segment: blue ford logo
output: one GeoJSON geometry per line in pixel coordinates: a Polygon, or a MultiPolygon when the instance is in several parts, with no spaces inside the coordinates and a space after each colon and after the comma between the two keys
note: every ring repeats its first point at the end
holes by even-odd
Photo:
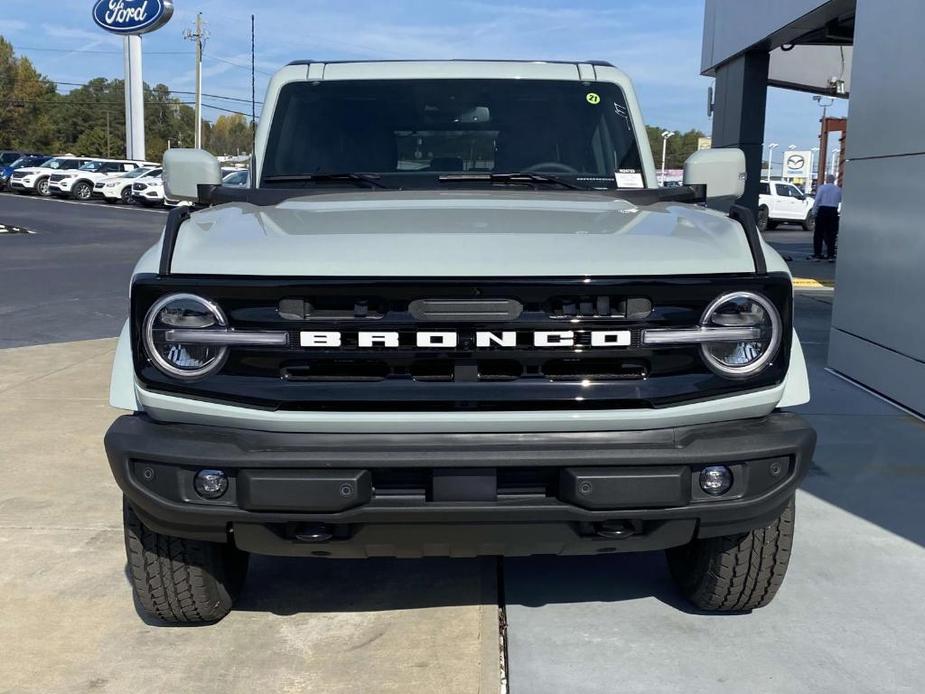
{"type": "Polygon", "coordinates": [[[173,0],[97,0],[93,10],[93,17],[96,24],[107,31],[119,34],[141,34],[153,31],[161,27],[168,22],[173,13],[173,0]]]}

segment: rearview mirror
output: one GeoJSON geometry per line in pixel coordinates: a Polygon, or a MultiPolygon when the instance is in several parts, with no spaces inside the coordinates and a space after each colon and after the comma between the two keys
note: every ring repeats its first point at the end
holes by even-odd
{"type": "Polygon", "coordinates": [[[712,208],[726,211],[744,194],[746,179],[746,160],[744,151],[734,148],[704,150],[696,152],[684,163],[684,185],[706,185],[707,206],[712,208]]]}
{"type": "Polygon", "coordinates": [[[221,185],[222,179],[220,163],[214,156],[204,150],[198,149],[185,149],[180,148],[166,150],[163,159],[163,177],[165,197],[175,200],[194,202],[199,201],[199,185],[221,185]]]}

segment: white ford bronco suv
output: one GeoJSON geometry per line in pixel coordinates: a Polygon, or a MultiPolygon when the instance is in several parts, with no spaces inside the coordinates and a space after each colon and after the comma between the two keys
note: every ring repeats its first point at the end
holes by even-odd
{"type": "Polygon", "coordinates": [[[115,420],[105,439],[111,469],[123,492],[127,560],[138,601],[148,612],[170,622],[214,622],[229,612],[245,578],[249,554],[341,558],[557,554],[584,555],[664,549],[680,589],[700,610],[739,611],[767,605],[784,579],[794,531],[794,492],[811,464],[816,434],[799,416],[781,410],[809,400],[805,362],[793,326],[792,282],[785,263],[759,236],[752,212],[731,203],[744,192],[745,156],[734,148],[698,152],[687,162],[684,188],[659,189],[639,107],[628,76],[607,63],[505,62],[304,62],[283,67],[270,82],[247,188],[222,187],[219,162],[201,150],[171,150],[164,156],[167,197],[197,203],[172,210],[161,240],[140,259],[131,281],[131,315],[117,345],[110,402],[132,413],[115,420]]]}

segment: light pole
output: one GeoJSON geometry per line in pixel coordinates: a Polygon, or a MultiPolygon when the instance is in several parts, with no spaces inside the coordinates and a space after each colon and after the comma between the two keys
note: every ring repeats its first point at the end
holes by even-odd
{"type": "Polygon", "coordinates": [[[811,148],[810,171],[810,181],[808,181],[804,191],[805,193],[809,194],[812,189],[811,185],[811,181],[816,180],[818,176],[814,169],[815,164],[814,163],[815,156],[820,150],[819,146],[811,148]]]}
{"type": "Polygon", "coordinates": [[[779,147],[779,143],[770,143],[768,146],[768,171],[767,180],[770,181],[771,180],[772,172],[773,150],[778,147],[779,147]]]}
{"type": "Polygon", "coordinates": [[[666,174],[666,163],[667,141],[677,133],[665,130],[661,134],[663,141],[661,169],[661,185],[664,186],[666,174]]]}

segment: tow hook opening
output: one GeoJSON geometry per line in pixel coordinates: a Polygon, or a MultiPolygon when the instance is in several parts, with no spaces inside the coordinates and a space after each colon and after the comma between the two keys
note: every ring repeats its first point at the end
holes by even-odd
{"type": "Polygon", "coordinates": [[[303,543],[314,544],[324,543],[330,541],[334,535],[334,530],[330,525],[318,523],[300,526],[295,532],[293,536],[296,540],[303,543]]]}
{"type": "Polygon", "coordinates": [[[609,520],[594,524],[594,533],[599,537],[614,540],[624,539],[642,533],[642,524],[638,521],[616,520],[609,520]]]}

